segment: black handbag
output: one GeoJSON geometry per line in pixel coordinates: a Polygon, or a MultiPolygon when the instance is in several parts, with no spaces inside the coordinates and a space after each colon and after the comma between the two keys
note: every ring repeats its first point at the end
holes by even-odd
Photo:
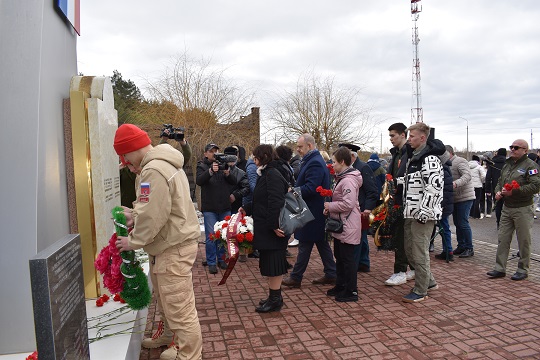
{"type": "Polygon", "coordinates": [[[325,230],[326,232],[337,233],[342,233],[343,231],[343,221],[342,223],[341,218],[339,219],[335,219],[328,217],[325,221],[325,230]]]}
{"type": "MultiPolygon", "coordinates": [[[[335,219],[328,217],[325,221],[325,230],[326,232],[335,233],[342,233],[343,231],[343,223],[341,219],[341,215],[339,213],[339,219],[335,219]]],[[[348,219],[352,212],[352,210],[347,217],[344,219],[346,220],[348,219]]]]}
{"type": "Polygon", "coordinates": [[[286,237],[288,237],[294,233],[298,229],[304,226],[315,219],[315,218],[307,206],[301,195],[300,190],[293,189],[295,190],[285,193],[285,202],[280,212],[279,223],[279,228],[284,231],[286,237]]]}

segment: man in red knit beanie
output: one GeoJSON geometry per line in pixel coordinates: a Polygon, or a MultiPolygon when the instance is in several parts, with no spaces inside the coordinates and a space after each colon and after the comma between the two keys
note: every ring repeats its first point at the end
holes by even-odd
{"type": "MultiPolygon", "coordinates": [[[[134,228],[127,237],[118,237],[117,248],[121,251],[143,248],[150,256],[150,274],[161,313],[168,328],[174,332],[175,343],[161,355],[159,359],[202,359],[202,335],[195,303],[192,278],[192,267],[196,258],[200,228],[195,209],[190,197],[188,180],[182,168],[184,159],[181,153],[166,143],[153,147],[147,133],[134,125],[124,123],[115,131],[114,148],[117,153],[137,176],[136,183],[136,200],[132,209],[125,208],[127,225],[134,228]]],[[[148,341],[158,347],[171,340],[172,334],[165,331],[148,341]]]]}

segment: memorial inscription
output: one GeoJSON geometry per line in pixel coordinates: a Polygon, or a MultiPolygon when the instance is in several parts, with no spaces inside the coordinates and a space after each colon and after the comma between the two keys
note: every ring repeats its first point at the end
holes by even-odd
{"type": "Polygon", "coordinates": [[[79,234],[66,236],[30,259],[30,269],[35,328],[38,354],[40,359],[69,360],[90,360],[88,337],[82,268],[81,244],[79,234]]]}

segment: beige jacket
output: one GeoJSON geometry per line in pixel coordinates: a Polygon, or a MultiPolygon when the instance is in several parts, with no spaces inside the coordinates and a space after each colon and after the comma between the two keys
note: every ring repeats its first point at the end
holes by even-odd
{"type": "Polygon", "coordinates": [[[136,190],[137,198],[135,202],[133,211],[134,227],[128,238],[129,244],[133,249],[143,248],[150,255],[158,255],[168,248],[174,246],[191,244],[199,239],[200,229],[195,209],[190,196],[188,180],[182,168],[183,164],[183,155],[167,143],[155,147],[146,154],[141,163],[142,171],[136,182],[136,190]]]}
{"type": "Polygon", "coordinates": [[[471,172],[469,164],[467,160],[461,157],[457,156],[453,156],[450,160],[452,162],[451,171],[453,179],[453,183],[457,186],[454,189],[454,203],[457,203],[475,199],[474,185],[473,187],[471,172]]]}

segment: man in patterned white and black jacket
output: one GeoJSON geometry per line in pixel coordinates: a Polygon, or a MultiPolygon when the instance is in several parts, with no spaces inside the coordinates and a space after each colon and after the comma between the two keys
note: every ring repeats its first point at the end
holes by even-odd
{"type": "Polygon", "coordinates": [[[404,180],[404,242],[406,255],[410,263],[415,269],[415,285],[409,294],[403,297],[403,302],[418,302],[428,298],[427,294],[428,290],[436,290],[438,286],[430,270],[429,245],[431,235],[436,221],[441,219],[442,215],[443,188],[444,184],[443,166],[439,158],[446,150],[444,144],[439,140],[428,140],[430,127],[423,123],[417,123],[408,127],[409,135],[409,142],[412,153],[410,155],[404,180]]]}

